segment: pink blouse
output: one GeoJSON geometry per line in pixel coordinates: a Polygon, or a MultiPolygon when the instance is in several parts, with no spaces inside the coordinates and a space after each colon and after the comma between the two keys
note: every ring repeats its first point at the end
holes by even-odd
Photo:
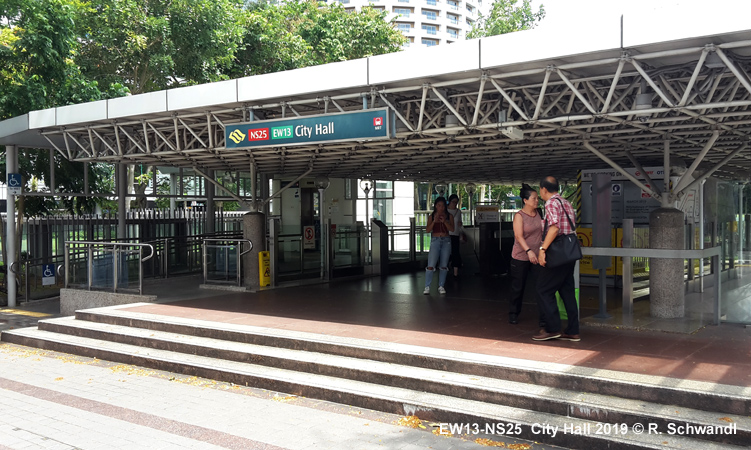
{"type": "MultiPolygon", "coordinates": [[[[537,257],[542,241],[543,221],[536,210],[534,216],[530,216],[520,210],[515,214],[520,214],[523,220],[523,236],[529,248],[537,257]]],[[[512,258],[523,261],[529,261],[529,257],[528,254],[516,239],[512,249],[512,258]]]]}

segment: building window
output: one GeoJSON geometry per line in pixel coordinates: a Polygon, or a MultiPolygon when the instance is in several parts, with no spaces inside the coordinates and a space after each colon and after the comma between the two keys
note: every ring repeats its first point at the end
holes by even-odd
{"type": "Polygon", "coordinates": [[[457,2],[452,0],[448,0],[447,3],[452,10],[458,10],[459,8],[459,7],[457,2]]]}
{"type": "Polygon", "coordinates": [[[468,4],[467,3],[466,8],[470,13],[473,13],[474,12],[474,8],[470,5],[468,4]]]}
{"type": "Polygon", "coordinates": [[[408,33],[410,32],[412,28],[410,24],[401,23],[397,23],[397,29],[404,33],[408,33]]]}
{"type": "Polygon", "coordinates": [[[437,13],[433,11],[429,11],[423,10],[422,13],[428,20],[437,20],[437,13]]]}
{"type": "Polygon", "coordinates": [[[447,32],[450,37],[458,40],[459,34],[458,30],[447,28],[447,32]]]}
{"type": "Polygon", "coordinates": [[[467,17],[466,22],[469,26],[473,26],[474,25],[474,21],[469,18],[468,19],[467,17]]]}
{"type": "Polygon", "coordinates": [[[436,40],[432,39],[427,39],[423,38],[422,40],[422,44],[429,47],[438,45],[438,43],[436,40]]]}
{"type": "Polygon", "coordinates": [[[450,15],[448,15],[449,22],[458,26],[459,22],[458,16],[450,15]]]}
{"type": "Polygon", "coordinates": [[[402,8],[394,8],[393,11],[396,14],[398,14],[404,17],[409,17],[411,12],[411,10],[410,9],[402,8]]]}
{"type": "Polygon", "coordinates": [[[398,0],[399,3],[409,3],[409,0],[398,0]]]}
{"type": "Polygon", "coordinates": [[[426,0],[426,3],[429,5],[436,6],[437,4],[437,0],[426,0]]]}
{"type": "Polygon", "coordinates": [[[422,29],[426,31],[427,34],[432,35],[436,35],[437,33],[437,27],[432,25],[422,25],[422,29]]]}

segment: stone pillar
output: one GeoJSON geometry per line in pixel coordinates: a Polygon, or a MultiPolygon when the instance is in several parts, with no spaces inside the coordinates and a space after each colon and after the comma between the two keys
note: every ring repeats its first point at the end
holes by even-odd
{"type": "MultiPolygon", "coordinates": [[[[652,317],[663,318],[684,318],[685,301],[684,294],[684,260],[677,259],[650,258],[650,312],[652,317]]],[[[684,249],[685,240],[684,231],[684,212],[674,208],[658,208],[650,213],[649,236],[650,248],[659,249],[684,249]]]]}
{"type": "Polygon", "coordinates": [[[251,291],[257,291],[260,286],[259,274],[258,253],[265,250],[266,244],[266,221],[264,213],[255,212],[251,212],[243,216],[243,237],[251,241],[253,245],[253,250],[243,256],[243,268],[244,286],[251,291]]]}

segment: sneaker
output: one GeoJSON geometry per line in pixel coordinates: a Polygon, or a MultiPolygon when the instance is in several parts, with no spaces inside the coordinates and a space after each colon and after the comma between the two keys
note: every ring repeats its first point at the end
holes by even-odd
{"type": "Polygon", "coordinates": [[[423,293],[425,295],[429,295],[430,293],[430,287],[425,287],[423,293]]]}
{"type": "Polygon", "coordinates": [[[533,340],[538,341],[544,341],[554,339],[561,337],[561,333],[560,332],[554,333],[549,333],[545,330],[541,330],[540,333],[532,337],[533,340]]]}
{"type": "Polygon", "coordinates": [[[564,333],[565,334],[561,334],[558,338],[560,340],[564,340],[577,342],[581,340],[580,335],[578,334],[573,335],[569,335],[564,333]]]}
{"type": "Polygon", "coordinates": [[[438,291],[439,294],[446,294],[446,291],[444,287],[443,286],[439,286],[438,291]]]}

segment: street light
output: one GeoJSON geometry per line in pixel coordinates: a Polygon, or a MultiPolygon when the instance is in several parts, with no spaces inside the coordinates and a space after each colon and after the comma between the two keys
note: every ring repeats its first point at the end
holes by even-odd
{"type": "Polygon", "coordinates": [[[369,192],[374,188],[375,184],[374,180],[366,179],[362,179],[360,182],[360,187],[365,194],[366,210],[366,237],[367,235],[366,262],[369,263],[370,261],[370,219],[368,201],[369,192]]]}
{"type": "Polygon", "coordinates": [[[447,185],[443,182],[439,182],[434,185],[434,188],[436,192],[439,196],[444,197],[447,189],[447,185]]]}
{"type": "Polygon", "coordinates": [[[331,184],[327,177],[316,177],[314,183],[319,192],[319,219],[320,241],[321,279],[324,279],[328,268],[326,263],[328,251],[327,238],[329,230],[325,226],[324,213],[325,209],[324,194],[325,189],[331,184]]]}

